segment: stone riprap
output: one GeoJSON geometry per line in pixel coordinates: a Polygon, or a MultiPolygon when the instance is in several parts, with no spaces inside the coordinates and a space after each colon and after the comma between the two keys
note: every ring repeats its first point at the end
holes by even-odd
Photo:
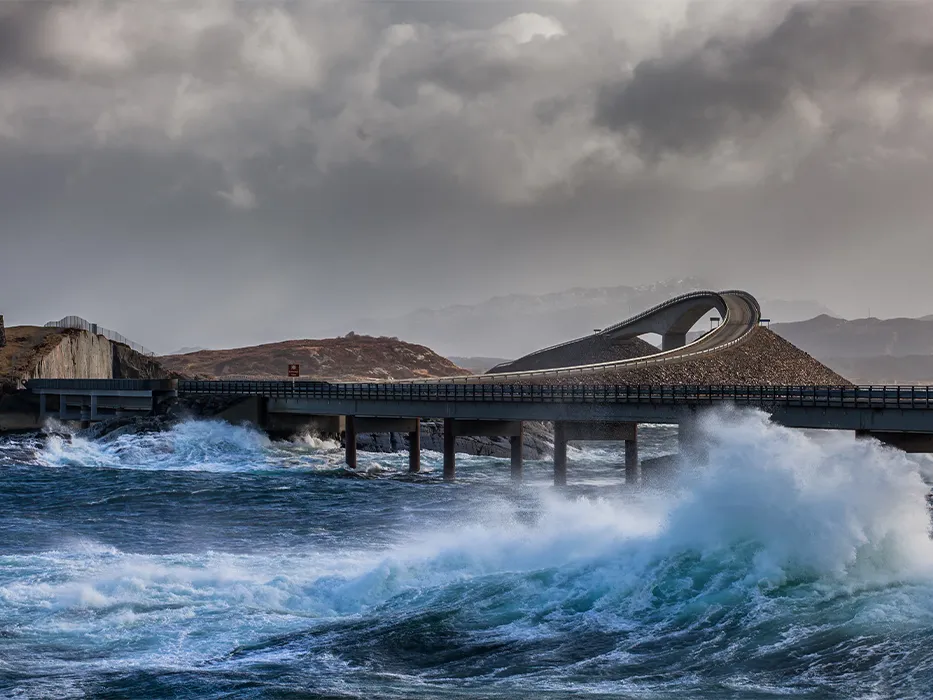
{"type": "Polygon", "coordinates": [[[688,358],[681,361],[624,369],[616,369],[592,374],[568,375],[558,378],[551,377],[529,378],[518,383],[581,385],[617,384],[622,385],[765,385],[769,386],[792,385],[851,385],[849,381],[824,365],[808,354],[764,327],[757,327],[749,334],[748,338],[735,346],[694,358],[688,358]]]}

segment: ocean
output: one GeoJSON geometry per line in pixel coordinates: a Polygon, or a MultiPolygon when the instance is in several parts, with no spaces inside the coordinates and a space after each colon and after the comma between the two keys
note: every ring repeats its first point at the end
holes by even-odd
{"type": "MultiPolygon", "coordinates": [[[[567,489],[554,489],[550,462],[526,462],[524,484],[511,485],[508,460],[458,455],[458,482],[442,483],[440,454],[425,453],[421,475],[407,475],[407,454],[360,454],[358,472],[345,470],[339,445],[311,437],[273,443],[255,430],[209,421],[184,423],[166,433],[93,442],[74,436],[1,437],[0,445],[0,698],[52,698],[917,698],[933,696],[933,546],[927,498],[933,463],[840,433],[808,434],[772,425],[763,414],[752,412],[712,414],[703,425],[709,448],[659,483],[635,489],[623,485],[621,444],[570,448],[567,489]]],[[[676,428],[644,425],[640,433],[642,458],[676,452],[676,428]]]]}

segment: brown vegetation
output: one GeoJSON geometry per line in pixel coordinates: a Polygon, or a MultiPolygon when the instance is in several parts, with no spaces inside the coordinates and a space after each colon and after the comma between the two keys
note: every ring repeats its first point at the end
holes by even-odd
{"type": "Polygon", "coordinates": [[[205,379],[281,379],[287,377],[288,364],[300,364],[301,377],[335,381],[358,381],[439,377],[463,375],[466,371],[424,346],[403,342],[395,338],[366,336],[350,334],[339,338],[312,340],[294,340],[235,349],[201,351],[182,355],[165,356],[159,359],[167,369],[193,377],[205,379]]]}
{"type": "Polygon", "coordinates": [[[37,364],[38,360],[62,341],[63,336],[60,329],[31,326],[19,326],[6,328],[6,345],[0,348],[0,392],[14,390],[21,380],[37,364]]]}

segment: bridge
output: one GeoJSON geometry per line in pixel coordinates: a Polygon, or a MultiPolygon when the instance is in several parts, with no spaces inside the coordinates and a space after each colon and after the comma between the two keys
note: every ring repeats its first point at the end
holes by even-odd
{"type": "Polygon", "coordinates": [[[458,383],[477,384],[533,380],[563,379],[660,364],[681,362],[702,357],[734,346],[744,341],[759,324],[762,315],[757,300],[749,293],[739,290],[721,291],[698,291],[678,296],[624,321],[580,338],[539,350],[516,360],[495,366],[484,375],[467,375],[456,377],[400,380],[395,383],[458,383]],[[650,333],[662,335],[661,351],[636,357],[597,362],[585,361],[600,352],[611,352],[614,344],[650,333]],[[691,343],[685,341],[691,328],[712,309],[720,314],[721,324],[691,343]]]}
{"type": "Polygon", "coordinates": [[[864,437],[873,437],[909,452],[933,452],[933,386],[638,386],[616,385],[593,386],[484,384],[341,383],[273,381],[30,380],[29,389],[40,395],[40,410],[45,410],[48,396],[59,397],[59,419],[89,422],[135,411],[150,411],[158,401],[170,396],[219,396],[242,397],[236,412],[225,417],[250,421],[261,427],[272,426],[290,416],[301,419],[290,425],[312,425],[324,433],[345,432],[348,465],[356,467],[355,436],[362,432],[407,432],[410,439],[410,470],[420,469],[420,420],[433,419],[444,423],[444,476],[451,481],[455,474],[455,437],[467,435],[503,436],[511,438],[513,477],[521,479],[523,423],[530,420],[555,423],[555,484],[566,484],[566,446],[569,441],[624,440],[626,480],[638,481],[637,426],[641,423],[679,424],[682,443],[690,440],[701,412],[715,406],[733,405],[758,408],[769,413],[775,422],[794,428],[848,430],[864,437]]]}
{"type": "Polygon", "coordinates": [[[420,471],[420,421],[443,421],[445,480],[455,479],[455,441],[458,436],[498,436],[510,438],[512,478],[521,479],[524,422],[543,421],[554,424],[554,483],[566,484],[568,442],[611,439],[625,442],[624,464],[627,483],[639,482],[638,425],[644,423],[677,424],[683,446],[695,438],[698,415],[713,406],[731,405],[754,407],[768,412],[777,423],[796,428],[850,430],[862,437],[872,437],[909,452],[933,452],[933,389],[920,386],[648,386],[527,383],[527,379],[565,379],[618,369],[687,361],[735,346],[747,339],[760,321],[759,303],[746,291],[698,292],[678,297],[623,322],[574,341],[548,348],[492,369],[490,374],[436,379],[362,383],[290,381],[84,380],[32,380],[27,387],[40,397],[40,418],[49,415],[48,398],[57,399],[59,420],[80,420],[82,425],[135,411],[150,411],[168,397],[228,396],[240,401],[219,416],[233,422],[248,421],[273,433],[293,431],[305,425],[323,434],[344,434],[347,465],[356,467],[356,437],[359,433],[402,432],[409,435],[409,470],[420,471]],[[662,350],[645,356],[600,362],[585,362],[595,345],[610,343],[650,332],[662,335],[662,350]],[[721,313],[721,325],[691,343],[686,343],[686,332],[712,308],[721,313]]]}

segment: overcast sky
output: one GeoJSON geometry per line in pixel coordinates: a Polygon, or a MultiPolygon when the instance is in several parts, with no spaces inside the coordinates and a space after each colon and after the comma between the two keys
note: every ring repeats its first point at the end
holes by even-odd
{"type": "Polygon", "coordinates": [[[0,310],[10,323],[37,323],[77,313],[163,352],[184,345],[220,346],[317,335],[368,316],[399,315],[417,307],[478,301],[497,294],[648,282],[693,275],[769,297],[818,299],[846,316],[933,314],[933,2],[800,2],[733,0],[298,2],[204,0],[53,3],[0,2],[0,310]]]}

